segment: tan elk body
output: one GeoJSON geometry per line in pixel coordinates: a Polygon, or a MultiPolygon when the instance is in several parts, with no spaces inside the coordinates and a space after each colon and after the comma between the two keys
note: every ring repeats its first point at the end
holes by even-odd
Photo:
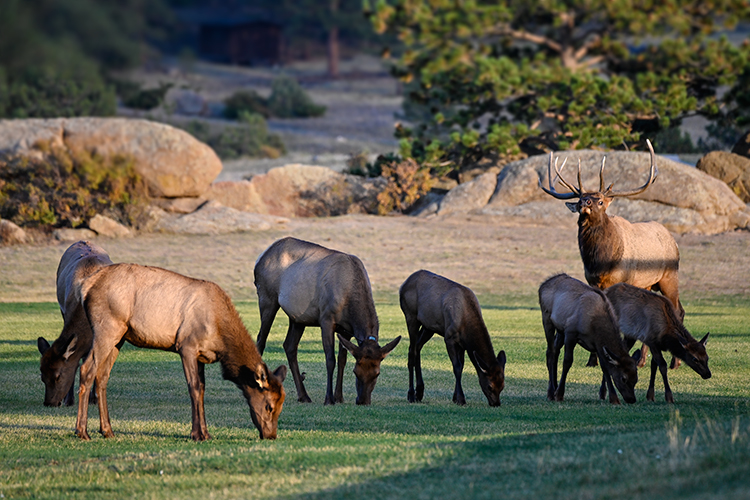
{"type": "Polygon", "coordinates": [[[277,434],[277,424],[285,396],[282,383],[286,374],[286,366],[281,366],[273,373],[268,369],[227,294],[217,284],[188,277],[160,268],[130,264],[115,264],[104,268],[83,282],[81,292],[84,308],[93,332],[93,344],[89,355],[81,366],[78,414],[75,432],[83,439],[90,439],[87,432],[88,392],[95,378],[98,400],[101,432],[106,438],[113,435],[108,413],[106,393],[109,376],[120,349],[126,340],[137,347],[165,350],[178,353],[181,358],[191,400],[192,414],[192,438],[197,441],[209,439],[204,410],[204,365],[218,361],[222,365],[222,377],[235,383],[248,402],[252,419],[262,439],[274,439],[277,434]]]}

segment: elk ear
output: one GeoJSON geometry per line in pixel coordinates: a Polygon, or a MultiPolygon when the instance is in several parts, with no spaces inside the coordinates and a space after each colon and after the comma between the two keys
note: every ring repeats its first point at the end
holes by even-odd
{"type": "Polygon", "coordinates": [[[710,332],[707,332],[707,333],[699,342],[705,347],[708,338],[710,334],[710,332]]]}
{"type": "Polygon", "coordinates": [[[381,359],[383,359],[397,346],[401,339],[401,336],[400,336],[388,343],[386,346],[382,347],[380,351],[381,355],[381,359]]]}
{"type": "Polygon", "coordinates": [[[44,355],[46,351],[50,348],[50,344],[42,337],[38,337],[37,342],[38,349],[40,353],[40,354],[44,355]]]}
{"type": "Polygon", "coordinates": [[[263,363],[259,363],[254,371],[254,379],[256,383],[260,389],[268,389],[269,386],[268,381],[268,375],[267,368],[263,363]]]}
{"type": "Polygon", "coordinates": [[[67,360],[74,354],[77,343],[77,337],[73,337],[69,343],[62,357],[65,361],[69,361],[67,360]]]}
{"type": "Polygon", "coordinates": [[[344,338],[341,334],[337,333],[337,336],[341,345],[353,356],[357,359],[361,356],[361,352],[358,346],[354,345],[351,341],[344,338]]]}
{"type": "Polygon", "coordinates": [[[503,369],[504,370],[507,360],[505,351],[503,350],[502,350],[498,352],[497,359],[499,363],[503,369]]]}
{"type": "Polygon", "coordinates": [[[489,366],[488,368],[479,356],[478,356],[476,351],[473,351],[473,355],[478,367],[481,371],[483,373],[486,375],[489,370],[489,366]]]}
{"type": "Polygon", "coordinates": [[[287,367],[284,365],[280,365],[273,373],[276,378],[278,378],[280,383],[283,383],[286,377],[287,373],[287,367]]]}
{"type": "Polygon", "coordinates": [[[604,209],[606,210],[614,199],[614,197],[607,196],[605,195],[604,199],[603,197],[604,209]]]}
{"type": "Polygon", "coordinates": [[[578,202],[566,202],[565,204],[568,209],[572,212],[576,213],[579,212],[579,206],[578,202]]]}
{"type": "Polygon", "coordinates": [[[615,366],[619,366],[619,362],[611,356],[610,352],[608,351],[606,347],[603,346],[602,348],[605,356],[605,359],[611,364],[615,366]]]}

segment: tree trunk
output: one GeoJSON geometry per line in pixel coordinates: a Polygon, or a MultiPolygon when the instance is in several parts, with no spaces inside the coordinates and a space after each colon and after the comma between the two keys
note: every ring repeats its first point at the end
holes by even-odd
{"type": "Polygon", "coordinates": [[[328,58],[328,76],[331,78],[338,78],[339,74],[339,42],[338,37],[339,27],[332,27],[329,32],[328,41],[327,60],[328,58]]]}
{"type": "Polygon", "coordinates": [[[338,37],[339,33],[339,27],[336,19],[339,7],[340,0],[330,0],[329,8],[332,23],[328,33],[328,45],[327,49],[328,75],[331,78],[338,78],[339,74],[339,41],[338,37]]]}

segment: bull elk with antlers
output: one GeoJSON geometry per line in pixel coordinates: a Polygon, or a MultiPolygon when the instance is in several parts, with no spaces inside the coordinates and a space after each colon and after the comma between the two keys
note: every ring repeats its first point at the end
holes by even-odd
{"type": "MultiPolygon", "coordinates": [[[[608,215],[605,210],[616,197],[634,196],[645,191],[657,178],[656,157],[651,143],[647,140],[651,162],[649,177],[640,188],[615,192],[611,183],[606,189],[603,175],[606,157],[603,157],[599,173],[599,191],[591,192],[584,191],[581,180],[581,168],[579,159],[577,179],[578,188],[561,177],[565,162],[558,168],[551,152],[548,167],[548,189],[539,181],[540,187],[548,194],[558,199],[569,200],[578,198],[578,202],[567,202],[566,206],[573,212],[578,212],[578,241],[587,283],[603,290],[617,283],[625,283],[642,288],[661,292],[673,305],[681,322],[684,317],[684,310],[679,299],[678,281],[679,251],[675,240],[664,226],[655,221],[632,223],[621,217],[608,215]],[[571,192],[557,193],[554,186],[557,180],[571,192]],[[552,173],[553,166],[556,176],[553,182],[552,173]]],[[[645,364],[647,349],[644,345],[640,366],[645,364]]]]}

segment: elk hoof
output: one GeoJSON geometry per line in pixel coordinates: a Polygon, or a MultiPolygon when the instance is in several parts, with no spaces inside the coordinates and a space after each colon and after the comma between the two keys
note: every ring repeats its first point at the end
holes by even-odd
{"type": "Polygon", "coordinates": [[[312,403],[312,401],[309,396],[305,394],[305,395],[300,396],[298,399],[299,402],[304,403],[312,403]]]}
{"type": "Polygon", "coordinates": [[[409,390],[407,393],[407,401],[411,403],[415,403],[416,401],[416,399],[415,394],[413,390],[409,390]]]}

